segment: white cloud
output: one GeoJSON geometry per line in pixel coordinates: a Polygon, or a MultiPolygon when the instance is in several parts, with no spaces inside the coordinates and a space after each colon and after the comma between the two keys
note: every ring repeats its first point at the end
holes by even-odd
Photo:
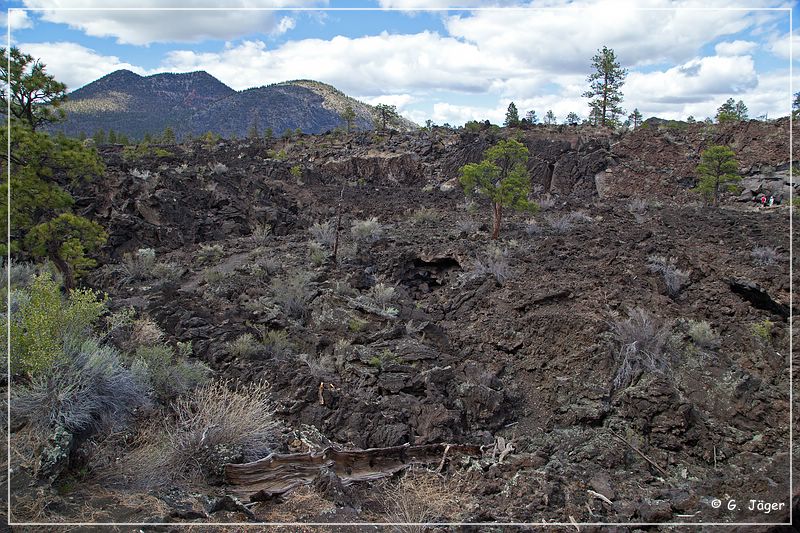
{"type": "Polygon", "coordinates": [[[722,56],[737,56],[750,54],[758,47],[757,43],[752,41],[737,40],[733,41],[720,42],[715,47],[716,54],[722,56]]]}
{"type": "Polygon", "coordinates": [[[498,107],[484,107],[464,105],[456,105],[445,102],[438,102],[433,105],[433,112],[431,118],[435,123],[440,124],[448,123],[455,126],[462,125],[468,121],[473,120],[478,120],[483,121],[488,119],[491,123],[500,124],[504,119],[507,105],[498,107]]]}
{"type": "Polygon", "coordinates": [[[776,34],[772,36],[767,45],[767,47],[771,53],[783,59],[789,60],[792,56],[794,61],[800,61],[800,33],[796,32],[790,34],[786,33],[781,35],[776,34]]]}
{"type": "Polygon", "coordinates": [[[33,20],[28,15],[27,11],[19,9],[11,9],[9,10],[0,12],[0,26],[6,27],[10,25],[11,31],[22,29],[33,28],[33,20]]]}
{"type": "MultiPolygon", "coordinates": [[[[703,11],[673,10],[644,10],[636,8],[674,7],[674,3],[665,0],[631,1],[602,0],[598,1],[577,0],[569,4],[571,9],[511,10],[483,11],[448,16],[445,23],[450,34],[478,45],[483,52],[499,57],[511,57],[527,67],[546,72],[575,73],[586,72],[591,57],[604,45],[613,49],[623,67],[633,67],[664,62],[682,62],[694,57],[703,45],[718,37],[743,31],[753,23],[750,12],[717,10],[703,11]]],[[[535,5],[543,8],[562,6],[563,2],[555,0],[546,0],[535,5]]]]}
{"type": "Polygon", "coordinates": [[[289,42],[271,50],[263,41],[246,41],[218,52],[200,53],[189,50],[172,51],[167,55],[161,70],[184,71],[204,69],[236,89],[251,87],[292,79],[309,78],[329,83],[351,94],[403,94],[410,90],[441,89],[468,92],[486,92],[494,80],[503,78],[516,70],[516,65],[509,60],[485,54],[475,45],[427,31],[410,35],[391,35],[385,32],[378,35],[355,38],[337,36],[329,40],[311,39],[289,42]]]}
{"type": "Polygon", "coordinates": [[[218,8],[211,11],[168,11],[149,9],[165,7],[161,0],[118,0],[113,3],[114,8],[144,8],[139,10],[125,11],[110,11],[101,9],[110,5],[105,0],[24,0],[26,7],[40,9],[44,20],[57,23],[63,23],[95,37],[111,37],[123,44],[145,45],[157,42],[197,42],[207,39],[232,39],[251,33],[291,29],[283,19],[277,22],[274,11],[238,11],[230,8],[279,7],[295,7],[320,5],[321,0],[228,0],[224,9],[220,9],[217,0],[185,0],[179,4],[181,8],[218,8]],[[60,11],[53,9],[58,7],[91,8],[85,11],[60,11]]]}
{"type": "Polygon", "coordinates": [[[384,104],[396,106],[399,112],[403,112],[406,107],[410,104],[415,102],[419,99],[407,93],[405,94],[389,94],[377,96],[357,96],[354,98],[371,105],[384,104]]]}
{"type": "Polygon", "coordinates": [[[70,91],[116,70],[127,69],[140,74],[148,74],[145,70],[140,67],[121,61],[117,56],[106,56],[99,54],[93,50],[71,42],[47,42],[43,43],[24,43],[19,45],[21,50],[42,61],[47,66],[46,70],[58,80],[66,84],[70,91]]]}
{"type": "Polygon", "coordinates": [[[295,28],[296,24],[295,18],[287,17],[283,17],[279,22],[276,27],[273,31],[273,35],[279,35],[285,33],[290,30],[295,28]]]}
{"type": "Polygon", "coordinates": [[[634,100],[658,107],[658,104],[677,104],[705,100],[709,97],[718,97],[722,95],[734,95],[754,89],[758,83],[754,62],[751,56],[709,56],[695,59],[666,70],[646,73],[634,72],[629,75],[623,91],[629,100],[634,100]]]}
{"type": "Polygon", "coordinates": [[[521,3],[513,0],[496,0],[492,1],[478,0],[382,0],[378,0],[378,4],[382,7],[404,10],[422,10],[426,8],[430,9],[483,7],[517,5],[521,3]]]}
{"type": "MultiPolygon", "coordinates": [[[[514,99],[521,113],[534,108],[540,117],[551,108],[561,122],[568,112],[587,113],[587,100],[579,95],[585,90],[590,59],[603,44],[614,49],[621,64],[632,70],[623,88],[625,109],[639,108],[644,114],[676,118],[711,115],[728,96],[745,99],[753,113],[774,112],[784,104],[773,77],[758,76],[751,53],[767,48],[780,53],[774,13],[738,11],[640,11],[633,7],[674,6],[666,0],[627,1],[623,2],[575,0],[569,9],[461,12],[442,19],[451,36],[428,31],[412,34],[388,34],[289,41],[279,46],[265,40],[238,41],[233,37],[217,50],[202,53],[188,48],[168,52],[157,69],[146,72],[113,56],[104,56],[79,45],[64,46],[60,43],[38,43],[39,51],[52,72],[75,88],[120,67],[143,73],[205,70],[237,90],[292,79],[308,78],[330,83],[350,95],[368,95],[362,100],[395,104],[401,113],[423,124],[422,103],[441,100],[427,105],[433,121],[460,124],[472,119],[502,122],[508,102],[514,99]],[[750,28],[749,36],[717,43],[715,56],[699,57],[700,51],[710,43],[750,28]],[[464,104],[465,99],[447,101],[446,92],[481,95],[480,104],[464,104]]],[[[189,18],[185,28],[171,28],[175,20],[154,21],[150,11],[141,20],[133,18],[133,29],[122,31],[123,15],[113,14],[110,20],[118,26],[88,28],[89,22],[74,18],[69,22],[88,31],[104,31],[122,41],[151,42],[161,39],[198,38],[210,20],[189,18]]],[[[247,33],[253,19],[241,25],[226,12],[212,12],[215,36],[247,33]]],[[[272,35],[294,29],[296,21],[292,16],[276,16],[257,31],[272,35]]],[[[405,8],[424,4],[411,0],[380,0],[382,5],[405,8]]],[[[451,4],[440,0],[429,0],[423,5],[433,7],[451,4]]],[[[563,5],[559,0],[542,0],[540,7],[563,5]]],[[[195,5],[207,5],[213,0],[193,0],[195,5]]],[[[258,0],[235,0],[240,4],[255,4],[258,0]]],[[[257,18],[258,13],[244,12],[247,18],[257,18]]],[[[47,0],[24,0],[42,4],[47,0]]],[[[156,0],[138,0],[152,5],[156,0]]],[[[100,0],[79,0],[86,4],[100,0]]]]}
{"type": "Polygon", "coordinates": [[[5,42],[6,32],[8,30],[8,36],[12,44],[16,43],[14,32],[18,30],[31,28],[34,26],[34,22],[28,15],[27,11],[16,9],[7,10],[0,11],[0,26],[3,30],[3,34],[2,41],[5,42]]]}

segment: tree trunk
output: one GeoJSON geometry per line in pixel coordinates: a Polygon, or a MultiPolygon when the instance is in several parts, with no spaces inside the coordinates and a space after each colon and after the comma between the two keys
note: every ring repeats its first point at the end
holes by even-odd
{"type": "Polygon", "coordinates": [[[65,260],[61,258],[57,251],[50,248],[48,255],[56,267],[61,273],[63,277],[64,288],[67,292],[74,288],[75,284],[72,271],[69,265],[65,260]]]}
{"type": "Polygon", "coordinates": [[[501,220],[502,216],[502,205],[499,203],[493,203],[493,227],[492,240],[497,240],[499,237],[501,220]]]}

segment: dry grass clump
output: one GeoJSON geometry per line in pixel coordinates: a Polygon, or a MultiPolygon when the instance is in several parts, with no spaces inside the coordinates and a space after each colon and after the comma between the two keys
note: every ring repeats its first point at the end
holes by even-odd
{"type": "Polygon", "coordinates": [[[470,218],[463,218],[456,221],[455,226],[458,233],[472,234],[478,231],[480,227],[480,224],[474,220],[470,218]]]}
{"type": "Polygon", "coordinates": [[[395,295],[395,287],[394,287],[383,282],[379,282],[369,289],[369,297],[371,298],[375,305],[384,310],[393,300],[395,295]]]}
{"type": "Polygon", "coordinates": [[[298,272],[293,275],[284,281],[278,280],[273,280],[272,287],[276,294],[276,299],[281,306],[285,314],[290,317],[303,320],[307,317],[309,312],[308,305],[313,294],[310,274],[303,272],[298,272]]]}
{"type": "Polygon", "coordinates": [[[705,321],[692,321],[689,322],[688,330],[688,334],[694,344],[701,348],[712,349],[718,347],[720,342],[720,338],[714,331],[710,324],[705,321]]]}
{"type": "Polygon", "coordinates": [[[161,343],[165,335],[163,331],[154,320],[148,317],[142,317],[133,322],[131,333],[129,341],[135,346],[153,346],[161,343]]]}
{"type": "MultiPolygon", "coordinates": [[[[190,483],[203,481],[209,471],[209,461],[226,457],[248,461],[259,459],[269,454],[272,444],[276,442],[279,425],[273,415],[274,409],[269,397],[269,385],[263,382],[250,384],[244,387],[233,388],[229,382],[221,381],[202,386],[181,397],[172,404],[174,416],[166,422],[142,429],[137,439],[137,445],[112,468],[106,469],[105,475],[113,480],[140,487],[156,487],[176,478],[190,483]]],[[[210,467],[220,467],[220,463],[210,467]]]]}
{"type": "Polygon", "coordinates": [[[508,259],[508,252],[498,247],[490,247],[486,253],[476,258],[473,263],[472,268],[472,274],[476,276],[490,275],[495,278],[496,282],[501,285],[511,276],[511,270],[508,259]]]}
{"type": "Polygon", "coordinates": [[[326,248],[332,249],[335,243],[336,235],[336,226],[329,221],[313,224],[309,229],[309,233],[311,234],[313,241],[326,248]]]}
{"type": "Polygon", "coordinates": [[[781,258],[776,248],[765,246],[754,247],[751,253],[751,256],[757,264],[762,266],[771,265],[781,260],[781,258]]]}
{"type": "Polygon", "coordinates": [[[391,523],[407,525],[394,526],[394,530],[407,533],[421,533],[427,529],[426,524],[440,522],[456,522],[462,519],[471,502],[460,479],[456,478],[447,479],[440,475],[426,470],[409,470],[395,486],[387,486],[385,504],[386,516],[391,523]]]}
{"type": "Polygon", "coordinates": [[[645,309],[636,308],[630,311],[627,319],[619,319],[611,323],[611,335],[617,345],[617,350],[615,356],[618,368],[613,385],[617,388],[628,386],[644,372],[665,372],[669,366],[668,344],[670,332],[670,327],[645,309]]]}
{"type": "Polygon", "coordinates": [[[648,259],[648,267],[651,272],[656,273],[660,273],[665,283],[668,295],[673,298],[679,295],[681,291],[689,282],[689,272],[678,269],[675,263],[675,258],[669,259],[662,256],[651,255],[648,259]]]}
{"type": "Polygon", "coordinates": [[[351,236],[358,246],[370,245],[380,239],[383,235],[384,229],[376,217],[372,217],[365,220],[357,220],[352,223],[351,230],[351,236]]]}
{"type": "Polygon", "coordinates": [[[422,224],[438,222],[441,218],[441,214],[434,208],[424,207],[420,207],[411,213],[411,220],[416,224],[422,224]]]}
{"type": "Polygon", "coordinates": [[[252,358],[258,354],[263,350],[260,344],[252,333],[244,333],[239,336],[233,341],[226,343],[228,353],[238,359],[248,359],[252,358]]]}

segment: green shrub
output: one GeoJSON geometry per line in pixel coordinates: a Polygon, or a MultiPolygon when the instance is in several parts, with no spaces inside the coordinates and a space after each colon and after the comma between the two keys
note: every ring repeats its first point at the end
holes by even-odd
{"type": "Polygon", "coordinates": [[[287,355],[293,351],[293,344],[288,339],[287,333],[282,330],[270,330],[262,338],[262,342],[268,353],[276,357],[279,357],[287,355]]]}
{"type": "Polygon", "coordinates": [[[774,323],[768,319],[764,319],[763,321],[756,323],[752,325],[752,332],[755,337],[760,340],[764,342],[768,342],[770,340],[774,323]]]}
{"type": "Polygon", "coordinates": [[[35,276],[29,290],[15,291],[19,307],[13,314],[11,326],[11,359],[13,371],[37,375],[50,369],[56,361],[63,359],[64,353],[64,342],[70,339],[84,337],[92,328],[106,309],[107,298],[90,289],[72,289],[66,299],[62,297],[59,286],[48,272],[35,276]]]}
{"type": "Polygon", "coordinates": [[[357,220],[352,223],[351,230],[351,235],[354,241],[360,246],[372,244],[382,237],[384,229],[375,216],[365,220],[357,220]]]}
{"type": "Polygon", "coordinates": [[[61,427],[73,434],[80,434],[85,437],[102,430],[125,425],[138,407],[147,404],[146,386],[139,381],[133,372],[124,367],[117,351],[111,346],[101,345],[94,339],[85,340],[74,338],[64,344],[64,357],[56,362],[52,372],[39,375],[27,386],[15,387],[11,405],[12,417],[18,421],[28,423],[39,434],[46,437],[56,428],[61,427]]]}
{"type": "Polygon", "coordinates": [[[223,254],[223,246],[219,244],[208,245],[203,243],[200,247],[195,256],[199,264],[208,264],[217,263],[221,258],[223,254]]]}
{"type": "Polygon", "coordinates": [[[231,342],[227,343],[227,352],[238,359],[249,359],[261,352],[262,348],[260,344],[251,333],[244,333],[231,342]]]}
{"type": "Polygon", "coordinates": [[[326,222],[316,223],[312,225],[309,229],[310,234],[312,235],[313,241],[322,246],[332,249],[335,243],[336,237],[336,227],[331,222],[327,221],[326,222]]]}
{"type": "Polygon", "coordinates": [[[357,317],[354,317],[349,320],[348,325],[348,329],[353,332],[360,332],[365,328],[368,323],[367,321],[357,317]]]}
{"type": "Polygon", "coordinates": [[[318,267],[322,265],[327,261],[328,255],[327,251],[318,243],[314,241],[309,241],[309,257],[313,265],[318,267]]]}
{"type": "Polygon", "coordinates": [[[166,403],[207,381],[211,370],[205,365],[196,361],[189,361],[176,356],[175,351],[164,343],[150,346],[138,346],[131,369],[139,382],[146,384],[153,396],[162,402],[166,403]]]}
{"type": "Polygon", "coordinates": [[[442,216],[440,214],[435,208],[421,207],[414,211],[411,215],[412,221],[416,224],[422,224],[438,222],[442,216]]]}
{"type": "Polygon", "coordinates": [[[304,272],[300,272],[283,281],[279,280],[273,280],[272,286],[278,302],[287,316],[303,320],[308,316],[308,303],[312,296],[310,281],[310,275],[304,272]]]}

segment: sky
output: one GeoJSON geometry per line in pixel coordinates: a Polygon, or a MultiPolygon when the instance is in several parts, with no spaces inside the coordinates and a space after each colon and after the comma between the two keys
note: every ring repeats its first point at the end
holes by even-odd
{"type": "MultiPolygon", "coordinates": [[[[751,117],[784,117],[791,111],[791,44],[800,42],[800,33],[790,28],[790,15],[798,21],[798,2],[695,0],[543,0],[530,2],[458,0],[184,0],[170,4],[185,7],[216,9],[169,11],[151,9],[171,5],[161,0],[116,0],[114,6],[146,9],[109,11],[107,0],[6,0],[9,10],[0,16],[10,28],[10,43],[46,63],[48,71],[73,90],[120,68],[143,75],[204,70],[236,90],[296,79],[322,80],[367,103],[395,104],[402,115],[422,125],[429,119],[438,124],[462,125],[469,120],[486,120],[502,124],[509,102],[514,101],[522,116],[531,109],[541,118],[551,109],[561,123],[570,111],[585,119],[589,111],[586,97],[592,57],[603,45],[611,48],[628,75],[622,88],[624,110],[670,119],[714,117],[717,108],[729,98],[745,101],[751,117]]],[[[795,91],[800,91],[800,68],[795,68],[795,91]]]]}

